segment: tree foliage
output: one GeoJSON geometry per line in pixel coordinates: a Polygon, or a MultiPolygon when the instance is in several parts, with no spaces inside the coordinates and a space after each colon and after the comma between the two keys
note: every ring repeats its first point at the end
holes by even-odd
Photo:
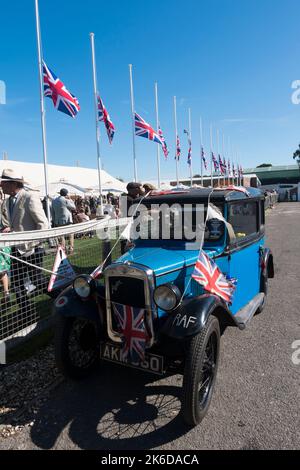
{"type": "Polygon", "coordinates": [[[297,162],[297,163],[299,166],[300,168],[300,145],[299,143],[298,149],[294,152],[293,156],[293,160],[294,158],[297,162]]]}

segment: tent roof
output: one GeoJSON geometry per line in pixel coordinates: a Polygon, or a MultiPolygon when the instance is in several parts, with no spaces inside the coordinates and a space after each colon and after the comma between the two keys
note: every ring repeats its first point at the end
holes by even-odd
{"type": "MultiPolygon", "coordinates": [[[[84,189],[94,187],[98,187],[98,173],[97,169],[48,164],[48,183],[68,183],[84,189]]],[[[34,163],[9,160],[0,160],[0,177],[4,168],[10,168],[15,170],[29,182],[31,187],[35,188],[40,186],[44,186],[44,167],[42,163],[34,163]]],[[[115,178],[105,171],[101,169],[101,175],[102,185],[111,188],[115,188],[126,193],[126,183],[124,183],[115,178]]]]}

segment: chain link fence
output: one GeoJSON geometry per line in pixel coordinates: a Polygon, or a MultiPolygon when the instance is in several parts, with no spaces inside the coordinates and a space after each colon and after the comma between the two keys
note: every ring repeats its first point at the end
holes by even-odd
{"type": "Polygon", "coordinates": [[[76,274],[89,274],[107,258],[107,263],[121,256],[121,242],[118,238],[127,224],[129,219],[102,219],[41,231],[10,233],[0,235],[1,286],[0,295],[0,353],[3,348],[3,342],[13,338],[22,338],[51,316],[53,302],[63,287],[71,283],[76,274]],[[110,252],[114,245],[114,249],[110,252]]]}

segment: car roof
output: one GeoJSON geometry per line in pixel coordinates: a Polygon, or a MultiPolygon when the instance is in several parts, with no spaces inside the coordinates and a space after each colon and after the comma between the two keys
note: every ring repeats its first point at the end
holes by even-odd
{"type": "Polygon", "coordinates": [[[210,195],[210,201],[219,202],[219,203],[240,200],[264,199],[264,194],[258,189],[250,187],[245,188],[247,192],[238,191],[234,189],[225,188],[212,190],[212,188],[195,188],[183,190],[153,191],[150,195],[143,199],[142,203],[148,204],[163,203],[196,203],[207,202],[210,195]]]}

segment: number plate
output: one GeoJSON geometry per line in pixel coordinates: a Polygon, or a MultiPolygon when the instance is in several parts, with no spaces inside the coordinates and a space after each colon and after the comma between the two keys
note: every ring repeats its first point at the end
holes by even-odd
{"type": "Polygon", "coordinates": [[[120,364],[124,366],[135,368],[146,371],[161,375],[164,374],[164,359],[162,356],[146,353],[144,361],[139,363],[131,362],[128,360],[124,361],[121,357],[121,349],[120,345],[113,344],[105,342],[100,342],[100,355],[101,359],[120,364]]]}

